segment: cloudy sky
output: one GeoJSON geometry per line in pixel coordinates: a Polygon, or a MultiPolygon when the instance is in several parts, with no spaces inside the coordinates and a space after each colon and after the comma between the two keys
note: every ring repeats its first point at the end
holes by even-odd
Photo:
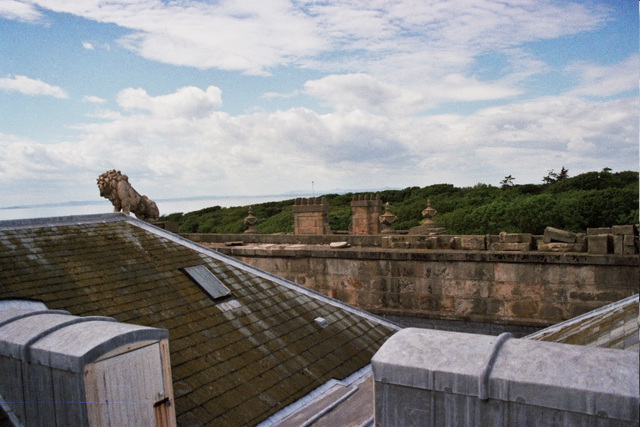
{"type": "Polygon", "coordinates": [[[262,0],[138,0],[0,0],[0,206],[75,200],[101,200],[94,179],[112,167],[127,173],[135,188],[153,199],[206,195],[268,195],[296,191],[317,191],[398,188],[446,183],[469,187],[479,182],[496,185],[507,175],[515,176],[515,184],[540,183],[549,169],[569,168],[569,176],[610,167],[615,171],[638,170],[638,3],[633,0],[262,0]]]}

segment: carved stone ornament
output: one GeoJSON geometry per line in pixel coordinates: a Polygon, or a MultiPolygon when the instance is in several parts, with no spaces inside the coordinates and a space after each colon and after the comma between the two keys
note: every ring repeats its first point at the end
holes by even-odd
{"type": "Polygon", "coordinates": [[[253,227],[257,224],[258,220],[257,219],[253,214],[252,207],[249,207],[248,211],[248,215],[246,216],[244,220],[244,224],[248,227],[245,233],[251,234],[255,234],[259,232],[253,227]]]}
{"type": "Polygon", "coordinates": [[[99,188],[101,196],[111,201],[114,208],[114,212],[122,212],[128,215],[132,212],[141,220],[150,221],[156,221],[159,217],[159,212],[157,204],[144,195],[140,195],[131,185],[128,181],[128,176],[123,174],[119,171],[114,169],[101,174],[97,179],[97,184],[99,188]]]}
{"type": "Polygon", "coordinates": [[[408,234],[413,235],[436,235],[445,234],[446,230],[443,228],[438,226],[436,222],[432,218],[437,214],[437,210],[431,207],[430,198],[427,201],[427,206],[422,212],[422,216],[425,218],[420,226],[414,227],[410,229],[408,234]]]}
{"type": "Polygon", "coordinates": [[[392,224],[397,220],[397,216],[390,213],[390,205],[388,201],[385,205],[385,213],[378,218],[383,228],[381,231],[382,234],[390,234],[396,231],[392,228],[392,224]]]}

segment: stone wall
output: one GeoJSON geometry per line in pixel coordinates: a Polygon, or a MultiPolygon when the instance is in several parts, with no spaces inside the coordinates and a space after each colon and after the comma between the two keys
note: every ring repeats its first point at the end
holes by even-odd
{"type": "Polygon", "coordinates": [[[335,249],[319,246],[281,245],[269,247],[227,246],[217,244],[216,249],[240,260],[358,307],[378,314],[542,327],[560,322],[639,292],[640,279],[637,255],[606,255],[555,253],[442,250],[438,251],[407,249],[359,248],[335,249]]]}

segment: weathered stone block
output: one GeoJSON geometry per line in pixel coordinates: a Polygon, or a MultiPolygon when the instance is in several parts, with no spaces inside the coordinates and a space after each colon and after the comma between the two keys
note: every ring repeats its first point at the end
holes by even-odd
{"type": "Polygon", "coordinates": [[[576,234],[571,232],[551,227],[547,227],[544,232],[543,243],[559,242],[562,243],[575,243],[577,239],[576,234]]]}
{"type": "Polygon", "coordinates": [[[588,254],[606,254],[610,253],[613,245],[611,235],[605,234],[588,234],[587,238],[588,242],[588,254]]]}
{"type": "Polygon", "coordinates": [[[545,291],[544,285],[540,284],[526,284],[514,282],[510,283],[494,283],[491,287],[489,294],[490,298],[506,301],[513,301],[526,299],[541,300],[545,291]]]}
{"type": "Polygon", "coordinates": [[[612,236],[613,246],[613,253],[618,254],[623,254],[624,252],[624,235],[617,234],[612,236]]]}
{"type": "Polygon", "coordinates": [[[501,232],[499,235],[499,243],[526,243],[531,245],[532,241],[532,234],[528,233],[511,233],[501,232]]]}
{"type": "Polygon", "coordinates": [[[538,250],[545,252],[585,252],[587,247],[582,243],[566,243],[554,242],[550,243],[538,242],[538,250]]]}
{"type": "Polygon", "coordinates": [[[451,248],[455,250],[460,250],[461,248],[461,238],[458,236],[454,236],[456,237],[452,237],[451,244],[452,247],[451,248]]]}
{"type": "Polygon", "coordinates": [[[435,246],[434,249],[454,249],[455,247],[455,238],[451,236],[439,236],[435,237],[429,238],[430,241],[435,242],[435,246]]]}
{"type": "Polygon", "coordinates": [[[403,309],[410,310],[420,309],[419,300],[414,292],[405,292],[400,294],[400,304],[403,309]]]}
{"type": "Polygon", "coordinates": [[[612,234],[617,235],[636,235],[638,234],[638,230],[637,230],[635,225],[616,225],[611,227],[612,233],[612,234]]]}
{"type": "Polygon", "coordinates": [[[460,249],[465,250],[486,250],[486,236],[460,236],[460,249]]]}
{"type": "Polygon", "coordinates": [[[505,304],[504,301],[488,298],[483,298],[481,306],[482,310],[482,314],[493,316],[497,315],[501,316],[504,315],[504,308],[505,304]]]}
{"type": "Polygon", "coordinates": [[[518,318],[535,318],[539,310],[539,303],[535,301],[515,301],[506,304],[506,314],[518,318]]]}
{"type": "Polygon", "coordinates": [[[289,271],[293,273],[305,273],[309,271],[309,258],[293,258],[289,260],[289,271]]]}
{"type": "Polygon", "coordinates": [[[527,252],[531,250],[531,242],[527,243],[493,243],[489,245],[489,250],[494,251],[522,251],[527,252]]]}
{"type": "Polygon", "coordinates": [[[462,315],[467,315],[472,314],[476,311],[474,308],[477,303],[477,299],[461,298],[454,298],[454,310],[457,314],[462,315]]]}
{"type": "Polygon", "coordinates": [[[443,283],[443,295],[448,296],[459,298],[476,298],[480,297],[481,290],[477,283],[473,281],[469,280],[448,280],[443,283]]]}
{"type": "Polygon", "coordinates": [[[587,236],[598,235],[607,234],[611,234],[613,230],[609,227],[601,227],[599,228],[587,228],[587,236]]]}
{"type": "Polygon", "coordinates": [[[623,252],[621,252],[625,255],[637,254],[638,252],[638,238],[637,236],[629,235],[624,235],[623,238],[623,252]]]}
{"type": "Polygon", "coordinates": [[[512,263],[496,263],[494,269],[494,277],[496,282],[516,282],[520,281],[521,277],[520,270],[520,265],[512,263]]]}

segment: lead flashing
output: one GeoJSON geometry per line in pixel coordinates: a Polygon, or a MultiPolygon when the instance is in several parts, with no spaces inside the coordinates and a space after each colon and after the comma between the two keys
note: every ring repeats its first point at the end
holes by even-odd
{"type": "Polygon", "coordinates": [[[408,328],[399,332],[389,339],[373,357],[372,362],[375,382],[383,384],[504,401],[584,414],[621,420],[638,420],[639,381],[638,376],[638,354],[634,352],[560,344],[522,339],[510,339],[499,346],[497,337],[408,328]],[[486,389],[486,396],[482,393],[480,380],[495,347],[499,349],[486,389]]]}
{"type": "Polygon", "coordinates": [[[0,231],[4,230],[47,227],[67,225],[75,225],[89,223],[103,223],[110,222],[125,221],[130,217],[122,213],[110,213],[106,214],[81,215],[71,216],[49,217],[26,219],[8,220],[0,221],[0,231]]]}
{"type": "Polygon", "coordinates": [[[168,339],[168,330],[121,323],[112,318],[98,316],[88,317],[71,316],[67,312],[56,310],[26,313],[17,311],[14,320],[5,322],[0,327],[0,354],[28,363],[35,363],[57,369],[81,373],[85,365],[94,361],[101,356],[121,346],[140,341],[168,339]]]}

